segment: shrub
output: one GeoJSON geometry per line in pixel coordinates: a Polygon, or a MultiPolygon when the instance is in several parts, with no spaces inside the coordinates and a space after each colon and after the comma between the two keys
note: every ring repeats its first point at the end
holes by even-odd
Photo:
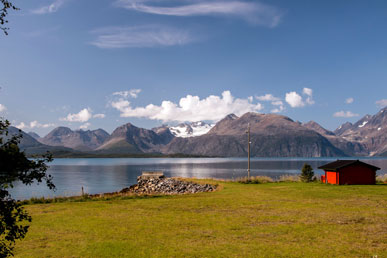
{"type": "Polygon", "coordinates": [[[312,182],[314,177],[314,173],[313,169],[309,164],[305,163],[302,168],[300,178],[302,182],[312,182]]]}
{"type": "Polygon", "coordinates": [[[299,182],[300,180],[300,176],[298,175],[282,175],[278,180],[278,182],[299,182]]]}
{"type": "Polygon", "coordinates": [[[247,184],[257,184],[273,182],[275,181],[271,178],[266,176],[254,176],[256,177],[251,177],[249,178],[245,177],[237,179],[237,182],[247,184]]]}
{"type": "Polygon", "coordinates": [[[376,178],[376,182],[381,183],[387,183],[387,174],[382,174],[384,175],[377,175],[376,178]]]}

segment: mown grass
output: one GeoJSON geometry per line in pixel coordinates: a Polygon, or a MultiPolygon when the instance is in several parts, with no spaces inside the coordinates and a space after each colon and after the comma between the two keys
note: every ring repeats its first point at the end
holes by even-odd
{"type": "Polygon", "coordinates": [[[77,202],[64,202],[26,205],[25,207],[34,218],[26,239],[17,243],[15,251],[16,257],[373,257],[387,257],[387,185],[360,186],[341,186],[310,183],[285,182],[261,184],[242,184],[234,182],[207,181],[202,183],[219,183],[221,190],[214,192],[189,195],[130,198],[77,202]]]}

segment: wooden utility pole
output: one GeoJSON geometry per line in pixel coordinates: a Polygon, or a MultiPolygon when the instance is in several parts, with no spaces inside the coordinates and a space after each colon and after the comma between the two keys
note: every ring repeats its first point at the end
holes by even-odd
{"type": "Polygon", "coordinates": [[[250,139],[250,123],[248,123],[248,129],[246,133],[248,134],[248,179],[250,179],[250,146],[251,142],[250,139]]]}

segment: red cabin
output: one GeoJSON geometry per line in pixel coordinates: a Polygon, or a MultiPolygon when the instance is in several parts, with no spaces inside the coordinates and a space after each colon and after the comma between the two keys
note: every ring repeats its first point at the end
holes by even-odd
{"type": "Polygon", "coordinates": [[[325,175],[321,176],[322,182],[326,183],[342,185],[347,184],[375,184],[376,172],[379,168],[366,163],[362,162],[358,160],[338,160],[319,167],[317,168],[325,170],[325,175]]]}

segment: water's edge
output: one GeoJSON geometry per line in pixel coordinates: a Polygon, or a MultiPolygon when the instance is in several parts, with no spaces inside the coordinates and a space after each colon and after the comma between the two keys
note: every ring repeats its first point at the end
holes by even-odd
{"type": "MultiPolygon", "coordinates": [[[[21,200],[33,197],[41,197],[68,196],[79,195],[83,186],[85,193],[94,194],[108,192],[114,192],[136,183],[137,176],[141,175],[142,171],[163,171],[167,177],[206,178],[225,179],[233,179],[247,176],[247,158],[241,158],[127,158],[73,158],[69,159],[56,159],[51,163],[48,171],[54,178],[54,183],[58,189],[54,192],[49,190],[44,184],[28,186],[24,186],[16,181],[15,188],[11,190],[12,196],[17,199],[21,200]]],[[[262,175],[269,176],[273,178],[277,178],[285,174],[295,174],[300,173],[300,170],[304,163],[310,164],[318,175],[323,173],[317,167],[327,163],[339,159],[336,157],[334,158],[251,158],[251,176],[262,175]]],[[[381,168],[378,172],[382,174],[387,173],[387,158],[344,157],[340,159],[358,159],[381,168]]]]}

